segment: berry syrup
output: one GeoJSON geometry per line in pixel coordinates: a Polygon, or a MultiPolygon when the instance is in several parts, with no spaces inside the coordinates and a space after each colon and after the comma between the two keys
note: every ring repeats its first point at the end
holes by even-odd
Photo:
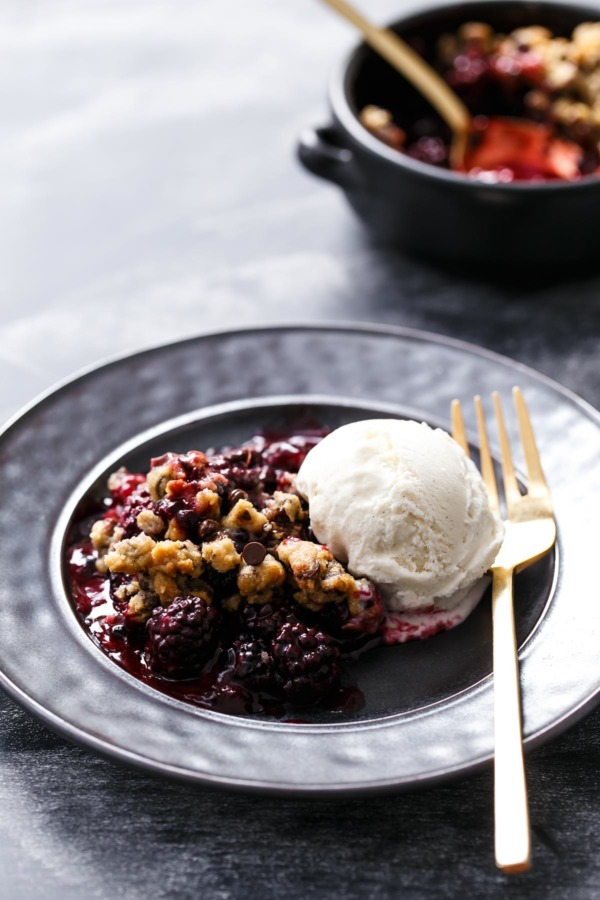
{"type": "MultiPolygon", "coordinates": [[[[220,713],[245,716],[259,714],[298,723],[304,720],[298,718],[299,707],[284,699],[274,691],[252,689],[232,677],[228,648],[239,637],[237,616],[226,616],[219,643],[212,660],[198,677],[176,680],[156,675],[148,666],[145,653],[146,627],[133,625],[126,615],[127,601],[120,601],[113,592],[119,577],[98,573],[96,566],[98,556],[88,535],[92,524],[103,513],[106,517],[115,514],[107,500],[98,504],[96,513],[75,523],[72,532],[73,542],[67,550],[66,562],[72,599],[82,624],[95,644],[120,667],[147,685],[177,700],[220,713]]],[[[245,476],[250,493],[255,482],[267,483],[275,489],[285,489],[299,469],[306,455],[327,432],[321,428],[306,428],[300,433],[270,431],[257,436],[240,448],[225,448],[211,458],[222,473],[240,480],[245,476]],[[259,471],[234,472],[236,455],[249,451],[260,458],[259,471]]],[[[350,714],[364,707],[364,696],[354,685],[338,685],[312,704],[336,714],[350,714]]],[[[123,480],[113,503],[123,503],[145,480],[145,476],[132,473],[123,480]]],[[[359,641],[348,638],[346,655],[353,654],[359,641]]]]}

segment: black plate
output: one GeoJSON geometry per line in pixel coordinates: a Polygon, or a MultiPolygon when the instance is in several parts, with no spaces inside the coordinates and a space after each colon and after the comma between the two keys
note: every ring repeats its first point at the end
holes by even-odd
{"type": "Polygon", "coordinates": [[[0,439],[0,456],[6,488],[0,534],[0,682],[23,705],[66,736],[100,752],[154,771],[200,782],[282,792],[353,792],[423,784],[483,765],[493,754],[489,608],[485,601],[463,626],[424,642],[374,651],[351,668],[366,696],[366,708],[354,714],[310,713],[302,724],[226,716],[189,707],[156,692],[122,671],[92,644],[73,613],[63,579],[61,560],[67,526],[81,498],[121,461],[143,468],[156,452],[241,440],[264,426],[306,410],[329,425],[382,413],[412,417],[447,426],[450,399],[498,389],[507,396],[514,382],[522,385],[530,405],[560,529],[557,552],[517,578],[516,592],[526,743],[531,747],[590,709],[600,690],[597,649],[600,612],[592,590],[600,504],[600,416],[582,401],[530,370],[462,343],[401,329],[302,326],[250,330],[204,336],[121,359],[87,373],[48,394],[10,423],[0,439]]]}

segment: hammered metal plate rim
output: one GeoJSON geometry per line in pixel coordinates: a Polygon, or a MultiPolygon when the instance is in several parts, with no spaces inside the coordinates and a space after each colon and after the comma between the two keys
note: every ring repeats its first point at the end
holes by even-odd
{"type": "MultiPolygon", "coordinates": [[[[320,341],[328,335],[365,337],[376,342],[380,338],[419,343],[426,348],[432,346],[478,358],[493,367],[499,367],[533,380],[578,410],[578,414],[592,421],[600,429],[600,415],[583,400],[545,376],[509,359],[462,341],[410,329],[381,326],[366,326],[354,323],[317,325],[301,324],[284,326],[258,326],[254,328],[212,332],[131,354],[126,354],[87,369],[46,392],[10,420],[0,434],[2,440],[20,425],[25,424],[29,414],[35,415],[64,395],[86,387],[108,369],[125,365],[133,360],[156,358],[167,352],[185,354],[185,347],[191,348],[205,341],[226,342],[250,336],[265,340],[285,335],[315,334],[320,341]]],[[[420,776],[385,778],[382,773],[369,780],[344,777],[337,780],[333,770],[326,785],[321,782],[296,784],[264,779],[213,774],[146,758],[123,747],[116,746],[62,718],[19,687],[3,670],[0,674],[0,683],[20,703],[49,726],[76,742],[108,756],[156,773],[170,775],[193,782],[284,794],[327,794],[377,792],[393,789],[418,787],[481,768],[491,757],[492,753],[475,754],[455,764],[445,764],[425,772],[420,776]]],[[[599,700],[600,679],[590,679],[590,690],[576,705],[560,710],[549,727],[531,730],[526,737],[526,747],[534,746],[573,723],[599,700]]],[[[325,395],[325,400],[334,401],[334,395],[325,395]]],[[[359,406],[361,397],[350,397],[359,406]]],[[[268,395],[261,395],[260,401],[265,402],[268,395]]],[[[379,398],[372,397],[376,405],[379,398]]]]}

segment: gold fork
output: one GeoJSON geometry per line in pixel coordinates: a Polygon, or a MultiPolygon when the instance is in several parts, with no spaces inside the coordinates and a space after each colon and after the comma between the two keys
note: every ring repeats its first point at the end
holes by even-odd
{"type": "MultiPolygon", "coordinates": [[[[528,411],[520,389],[515,387],[513,393],[528,478],[527,494],[522,495],[518,486],[499,396],[495,391],[493,397],[500,441],[502,474],[507,515],[504,541],[491,569],[493,580],[492,596],[495,752],[494,785],[496,866],[506,873],[524,872],[530,868],[530,830],[522,743],[519,674],[513,610],[512,575],[539,559],[551,549],[555,542],[556,530],[549,490],[544,476],[528,411]]],[[[500,504],[481,399],[478,395],[474,399],[479,436],[481,472],[487,488],[492,509],[499,512],[500,504]]],[[[454,399],[451,410],[453,436],[468,455],[469,451],[460,402],[454,399]]]]}

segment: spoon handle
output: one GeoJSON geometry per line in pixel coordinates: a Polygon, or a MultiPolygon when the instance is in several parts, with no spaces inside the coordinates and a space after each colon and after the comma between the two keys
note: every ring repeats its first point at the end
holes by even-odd
{"type": "Polygon", "coordinates": [[[357,10],[344,0],[322,0],[360,30],[368,44],[411,82],[429,101],[451,128],[455,135],[465,135],[470,131],[471,116],[467,108],[438,73],[415,51],[391,30],[377,27],[369,21],[357,10]]]}

